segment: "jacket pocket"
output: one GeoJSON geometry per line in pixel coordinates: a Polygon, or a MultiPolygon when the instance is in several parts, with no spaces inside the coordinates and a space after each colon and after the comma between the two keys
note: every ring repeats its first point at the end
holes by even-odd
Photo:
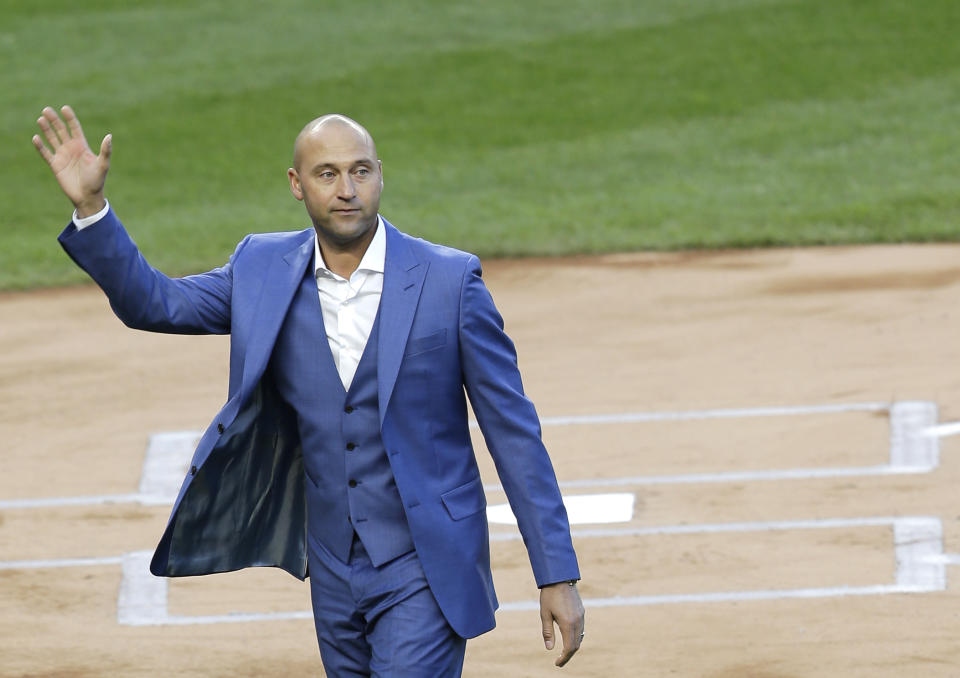
{"type": "Polygon", "coordinates": [[[446,342],[446,327],[424,336],[409,339],[406,346],[404,357],[408,357],[429,351],[443,346],[446,342]]]}
{"type": "Polygon", "coordinates": [[[448,512],[453,520],[460,520],[475,514],[485,509],[486,501],[481,480],[479,477],[441,495],[441,499],[448,512]]]}

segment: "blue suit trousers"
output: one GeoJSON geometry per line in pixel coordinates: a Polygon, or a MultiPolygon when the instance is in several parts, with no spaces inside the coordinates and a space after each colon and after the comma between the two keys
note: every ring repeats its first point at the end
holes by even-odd
{"type": "Polygon", "coordinates": [[[313,537],[309,537],[309,568],[314,619],[321,657],[327,675],[331,678],[373,677],[378,678],[455,678],[461,676],[466,641],[453,630],[443,615],[429,587],[415,551],[411,551],[377,567],[373,565],[361,541],[354,535],[348,563],[342,562],[313,537]]]}

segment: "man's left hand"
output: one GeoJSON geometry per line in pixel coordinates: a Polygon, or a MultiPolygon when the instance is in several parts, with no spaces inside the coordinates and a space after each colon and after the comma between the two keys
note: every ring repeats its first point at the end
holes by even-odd
{"type": "Polygon", "coordinates": [[[555,637],[554,622],[558,626],[563,642],[562,655],[556,660],[555,665],[562,668],[579,649],[584,636],[585,622],[585,612],[576,585],[563,582],[542,587],[540,591],[540,613],[544,643],[547,650],[552,650],[555,645],[555,637]]]}

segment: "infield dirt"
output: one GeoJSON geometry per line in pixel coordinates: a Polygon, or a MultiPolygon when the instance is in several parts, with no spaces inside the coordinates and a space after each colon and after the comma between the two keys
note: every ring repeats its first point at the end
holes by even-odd
{"type": "MultiPolygon", "coordinates": [[[[600,256],[552,260],[491,261],[484,275],[517,346],[525,384],[542,417],[918,400],[938,403],[940,421],[960,420],[960,245],[937,245],[600,256]]],[[[224,337],[175,337],[130,331],[114,318],[101,292],[92,287],[0,296],[0,427],[3,443],[0,501],[136,493],[148,437],[153,432],[203,429],[226,397],[227,341],[224,337]]],[[[464,676],[693,676],[732,678],[960,676],[960,572],[947,565],[947,587],[927,593],[588,607],[585,645],[567,668],[558,671],[542,648],[537,612],[501,610],[496,630],[469,643],[464,676]]],[[[0,676],[322,676],[311,620],[131,627],[117,623],[120,565],[60,567],[29,563],[0,570],[0,676]]],[[[576,539],[583,575],[581,594],[587,599],[891,584],[897,565],[889,526],[850,526],[825,530],[586,537],[576,539]]],[[[889,460],[888,416],[884,411],[707,420],[545,426],[543,433],[561,481],[608,481],[646,476],[882,465],[889,460]]],[[[931,516],[942,521],[944,553],[960,552],[960,461],[955,438],[943,438],[940,466],[928,473],[697,483],[622,483],[613,490],[585,485],[564,493],[633,492],[634,518],[613,528],[891,516],[931,516]]],[[[0,509],[0,562],[112,557],[154,547],[170,507],[129,503],[0,509]]],[[[308,587],[281,572],[260,570],[170,582],[169,613],[184,616],[309,609],[308,587]]],[[[536,591],[520,541],[493,541],[494,572],[501,602],[535,601],[536,591]]],[[[479,435],[476,440],[485,481],[497,482],[479,435]]],[[[513,528],[493,525],[493,534],[509,534],[513,528]]]]}

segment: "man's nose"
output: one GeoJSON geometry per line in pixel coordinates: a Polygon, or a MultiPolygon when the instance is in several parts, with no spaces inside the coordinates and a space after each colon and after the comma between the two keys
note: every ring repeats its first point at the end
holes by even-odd
{"type": "Polygon", "coordinates": [[[337,189],[337,196],[348,201],[353,198],[356,194],[354,183],[349,174],[342,174],[338,182],[337,189]]]}

